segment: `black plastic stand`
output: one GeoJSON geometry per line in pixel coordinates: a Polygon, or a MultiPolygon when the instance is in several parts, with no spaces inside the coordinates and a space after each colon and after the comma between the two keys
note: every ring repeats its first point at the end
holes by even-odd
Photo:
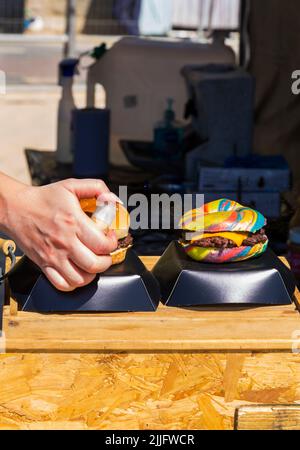
{"type": "Polygon", "coordinates": [[[292,303],[296,286],[294,278],[291,272],[270,249],[263,255],[258,258],[243,262],[219,265],[199,263],[189,258],[185,253],[183,249],[177,242],[172,242],[166,251],[154,268],[152,272],[160,284],[163,303],[168,306],[179,307],[226,305],[242,305],[246,306],[269,305],[284,305],[292,303]]]}
{"type": "Polygon", "coordinates": [[[44,313],[98,312],[152,312],[157,309],[160,298],[159,286],[152,274],[147,270],[134,251],[130,250],[124,263],[113,267],[104,274],[100,275],[90,285],[70,293],[66,293],[56,290],[39,270],[28,258],[24,257],[16,266],[9,278],[10,286],[13,295],[19,303],[21,310],[26,311],[44,313]]]}

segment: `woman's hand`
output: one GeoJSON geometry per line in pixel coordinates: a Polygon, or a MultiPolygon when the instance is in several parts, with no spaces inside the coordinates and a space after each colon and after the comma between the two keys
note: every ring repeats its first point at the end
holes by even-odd
{"type": "Polygon", "coordinates": [[[24,185],[1,174],[0,179],[0,228],[13,238],[30,259],[36,263],[55,287],[62,291],[71,291],[92,282],[97,274],[105,271],[111,266],[112,262],[110,255],[117,247],[117,240],[114,233],[105,234],[98,229],[96,225],[81,209],[79,199],[103,196],[103,199],[117,201],[116,195],[110,193],[104,182],[95,180],[76,180],[71,179],[43,187],[33,187],[24,185]]]}

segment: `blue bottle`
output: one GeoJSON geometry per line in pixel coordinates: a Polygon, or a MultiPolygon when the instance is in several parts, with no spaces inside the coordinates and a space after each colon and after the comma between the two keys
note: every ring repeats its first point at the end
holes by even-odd
{"type": "Polygon", "coordinates": [[[155,125],[154,132],[154,149],[158,157],[168,157],[171,159],[176,159],[180,157],[182,153],[183,148],[184,134],[184,128],[182,124],[176,120],[176,116],[175,112],[173,108],[174,100],[170,98],[167,101],[167,108],[165,111],[163,120],[159,122],[155,125]]]}

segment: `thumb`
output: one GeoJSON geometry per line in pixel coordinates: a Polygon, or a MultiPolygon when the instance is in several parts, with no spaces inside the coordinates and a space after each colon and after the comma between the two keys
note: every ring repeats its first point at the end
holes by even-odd
{"type": "Polygon", "coordinates": [[[65,180],[65,187],[71,192],[76,195],[79,200],[82,199],[98,198],[101,195],[110,192],[106,184],[101,180],[86,179],[84,180],[75,179],[65,180]]]}

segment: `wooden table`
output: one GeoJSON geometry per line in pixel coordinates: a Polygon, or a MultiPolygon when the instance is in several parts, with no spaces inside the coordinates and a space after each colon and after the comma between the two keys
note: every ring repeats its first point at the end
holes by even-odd
{"type": "MultiPolygon", "coordinates": [[[[300,428],[300,355],[292,352],[300,325],[300,318],[295,306],[247,309],[227,308],[172,309],[161,306],[157,313],[74,315],[43,315],[19,312],[17,316],[12,316],[7,306],[4,313],[4,328],[6,335],[6,354],[0,355],[0,429],[143,429],[176,430],[211,429],[300,428]]],[[[151,269],[157,258],[143,258],[146,265],[151,269]]]]}

